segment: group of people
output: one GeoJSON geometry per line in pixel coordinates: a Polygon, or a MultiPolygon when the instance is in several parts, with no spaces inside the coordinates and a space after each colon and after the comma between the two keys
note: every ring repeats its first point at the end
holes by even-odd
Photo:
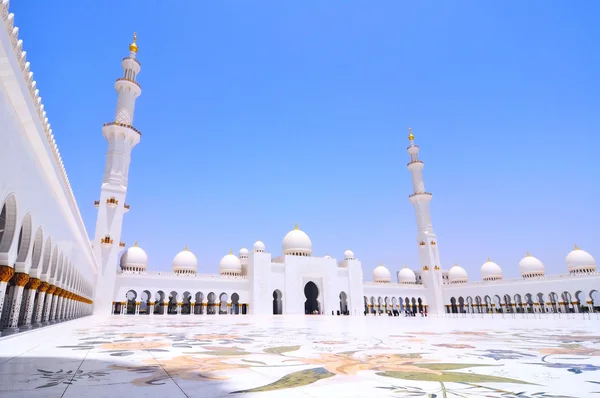
{"type": "MultiPolygon", "coordinates": [[[[416,311],[412,311],[407,309],[404,312],[405,317],[414,317],[418,314],[417,313],[416,311]]],[[[396,310],[388,310],[387,313],[388,316],[400,316],[400,311],[396,310]]],[[[419,311],[419,314],[423,317],[427,317],[427,311],[419,311]]],[[[366,316],[370,313],[368,311],[364,311],[364,315],[366,316]]],[[[384,312],[380,312],[376,314],[378,315],[382,315],[383,313],[384,312]]]]}

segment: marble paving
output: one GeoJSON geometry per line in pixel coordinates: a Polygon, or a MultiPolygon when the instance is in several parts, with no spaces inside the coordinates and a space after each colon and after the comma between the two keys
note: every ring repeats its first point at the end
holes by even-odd
{"type": "Polygon", "coordinates": [[[526,318],[521,314],[504,318],[479,315],[451,319],[445,318],[290,316],[259,317],[222,315],[162,316],[135,315],[103,318],[88,317],[0,339],[0,397],[6,397],[247,397],[433,397],[510,397],[531,398],[600,396],[600,320],[582,318],[580,313],[560,319],[555,315],[540,319],[526,318]]]}

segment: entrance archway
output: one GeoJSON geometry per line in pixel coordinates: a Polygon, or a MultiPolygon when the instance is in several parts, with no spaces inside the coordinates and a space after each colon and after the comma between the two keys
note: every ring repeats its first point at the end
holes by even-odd
{"type": "Polygon", "coordinates": [[[339,296],[340,300],[340,314],[345,316],[348,310],[347,296],[345,292],[342,291],[339,296]]]}
{"type": "Polygon", "coordinates": [[[273,314],[276,315],[282,314],[282,295],[281,291],[277,289],[273,291],[273,314]]]}
{"type": "Polygon", "coordinates": [[[306,298],[305,305],[305,314],[311,314],[315,313],[320,313],[320,308],[319,303],[317,299],[319,295],[319,291],[318,288],[314,282],[310,281],[305,285],[304,292],[306,298]]]}

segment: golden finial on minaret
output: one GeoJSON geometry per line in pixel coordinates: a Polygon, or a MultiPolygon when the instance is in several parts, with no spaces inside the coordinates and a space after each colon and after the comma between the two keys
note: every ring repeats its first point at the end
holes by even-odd
{"type": "Polygon", "coordinates": [[[410,127],[408,127],[409,134],[408,138],[411,142],[412,141],[414,140],[414,136],[412,132],[412,128],[410,127]]]}
{"type": "Polygon", "coordinates": [[[527,257],[531,256],[529,252],[527,250],[526,255],[527,257]]]}
{"type": "Polygon", "coordinates": [[[491,262],[491,258],[489,256],[487,260],[489,262],[491,262]]]}
{"type": "Polygon", "coordinates": [[[184,249],[184,251],[189,251],[188,246],[187,244],[184,249]]]}
{"type": "Polygon", "coordinates": [[[138,247],[138,241],[135,241],[134,243],[134,247],[138,247]]]}
{"type": "Polygon", "coordinates": [[[408,265],[404,264],[404,268],[407,268],[407,266],[408,265]]]}
{"type": "Polygon", "coordinates": [[[295,226],[294,230],[295,228],[295,230],[299,230],[298,223],[296,223],[295,226]]]}
{"type": "Polygon", "coordinates": [[[138,47],[136,43],[137,41],[137,33],[134,32],[133,37],[133,41],[129,46],[129,50],[132,52],[137,53],[138,51],[138,47]]]}
{"type": "Polygon", "coordinates": [[[574,245],[574,250],[579,250],[578,246],[575,244],[574,245]]]}
{"type": "Polygon", "coordinates": [[[232,255],[233,253],[232,249],[231,248],[229,254],[232,255]]]}

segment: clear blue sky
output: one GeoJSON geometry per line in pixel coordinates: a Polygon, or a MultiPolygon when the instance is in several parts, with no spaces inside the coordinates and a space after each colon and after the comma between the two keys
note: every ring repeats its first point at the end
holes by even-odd
{"type": "Polygon", "coordinates": [[[407,197],[413,187],[406,167],[407,127],[412,125],[425,165],[425,188],[433,193],[432,216],[444,269],[457,262],[466,268],[472,280],[480,279],[479,267],[489,256],[501,265],[507,278],[518,276],[518,263],[528,250],[544,262],[549,273],[565,272],[564,258],[575,243],[600,259],[599,214],[600,87],[598,69],[600,62],[600,2],[590,1],[463,1],[457,2],[343,1],[262,2],[222,1],[62,1],[28,0],[10,4],[88,230],[93,237],[96,214],[93,201],[98,198],[107,145],[101,133],[102,123],[113,120],[116,101],[113,81],[122,75],[120,60],[127,55],[132,32],[137,30],[143,94],[137,102],[134,125],[144,133],[132,156],[128,199],[133,209],[125,216],[123,239],[130,245],[137,239],[149,255],[151,270],[170,270],[172,258],[187,244],[199,259],[199,272],[216,272],[221,256],[263,239],[269,252],[280,255],[282,238],[296,223],[312,237],[314,254],[338,257],[350,247],[362,261],[367,279],[379,261],[395,272],[405,264],[418,268],[415,217],[407,197]]]}

